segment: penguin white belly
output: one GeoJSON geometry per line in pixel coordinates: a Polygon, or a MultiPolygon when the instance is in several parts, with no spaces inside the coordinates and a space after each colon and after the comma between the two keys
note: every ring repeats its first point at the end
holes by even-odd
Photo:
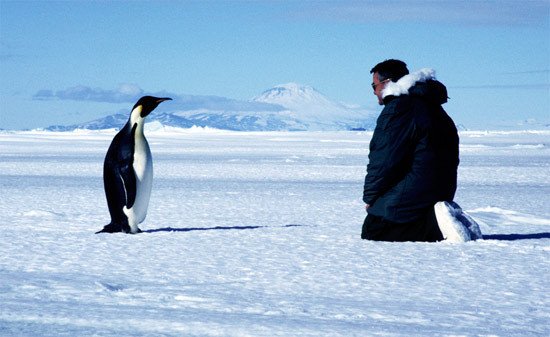
{"type": "Polygon", "coordinates": [[[136,198],[133,206],[129,209],[125,207],[123,210],[127,217],[131,232],[134,233],[138,233],[138,224],[142,222],[146,216],[152,187],[153,175],[153,165],[151,152],[147,140],[143,137],[136,137],[133,167],[136,177],[136,198]]]}

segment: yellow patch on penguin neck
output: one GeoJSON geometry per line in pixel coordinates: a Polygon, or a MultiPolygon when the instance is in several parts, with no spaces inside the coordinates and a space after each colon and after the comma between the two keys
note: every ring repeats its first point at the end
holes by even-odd
{"type": "Polygon", "coordinates": [[[143,109],[143,105],[139,105],[132,110],[130,119],[131,125],[133,125],[137,124],[137,131],[139,132],[143,130],[144,122],[144,118],[140,116],[143,109]]]}

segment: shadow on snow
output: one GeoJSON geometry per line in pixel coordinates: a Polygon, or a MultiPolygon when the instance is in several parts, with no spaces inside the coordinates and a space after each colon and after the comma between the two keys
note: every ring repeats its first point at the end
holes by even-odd
{"type": "MultiPolygon", "coordinates": [[[[220,230],[245,230],[250,229],[267,228],[272,226],[215,226],[217,227],[191,228],[175,228],[169,227],[147,230],[146,230],[141,233],[171,232],[184,232],[197,231],[220,230]]],[[[303,226],[296,224],[291,224],[287,225],[283,225],[278,228],[293,227],[298,227],[303,226]]]]}
{"type": "Polygon", "coordinates": [[[539,239],[545,239],[550,238],[550,233],[548,232],[543,232],[543,233],[521,234],[495,234],[483,235],[483,239],[486,240],[491,240],[512,241],[520,240],[539,239]]]}

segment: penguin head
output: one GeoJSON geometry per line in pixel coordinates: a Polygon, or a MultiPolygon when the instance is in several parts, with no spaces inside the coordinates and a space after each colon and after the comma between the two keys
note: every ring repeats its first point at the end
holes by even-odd
{"type": "Polygon", "coordinates": [[[156,97],[150,96],[142,96],[137,102],[132,109],[133,112],[136,108],[141,107],[140,116],[141,118],[145,118],[147,116],[162,102],[167,100],[171,100],[173,99],[167,97],[163,98],[156,97]]]}

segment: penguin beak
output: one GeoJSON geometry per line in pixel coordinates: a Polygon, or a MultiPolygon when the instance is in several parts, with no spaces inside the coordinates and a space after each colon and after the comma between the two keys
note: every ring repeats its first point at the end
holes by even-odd
{"type": "Polygon", "coordinates": [[[164,98],[158,98],[157,100],[157,104],[161,104],[160,103],[168,100],[172,100],[172,98],[166,97],[164,98]]]}

